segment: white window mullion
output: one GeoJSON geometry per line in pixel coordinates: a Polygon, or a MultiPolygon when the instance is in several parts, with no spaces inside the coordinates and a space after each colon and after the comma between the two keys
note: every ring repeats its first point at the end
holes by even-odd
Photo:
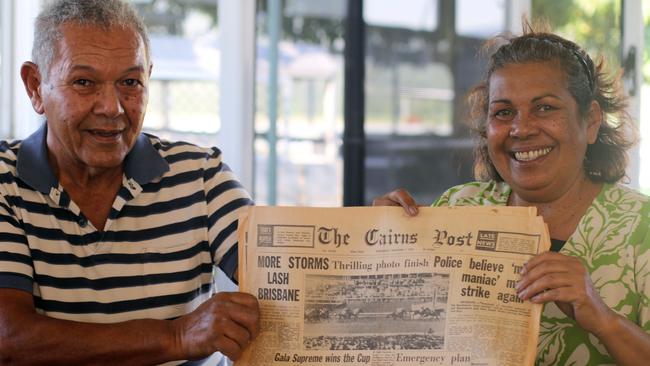
{"type": "MultiPolygon", "coordinates": [[[[635,66],[634,72],[625,78],[626,93],[630,94],[629,107],[628,111],[635,121],[640,124],[641,110],[641,88],[643,84],[642,67],[643,69],[643,57],[644,35],[643,13],[641,7],[641,1],[629,1],[622,0],[623,9],[622,40],[622,51],[623,49],[622,61],[624,64],[631,50],[635,49],[635,56],[634,60],[635,66]]],[[[630,153],[630,162],[627,173],[630,179],[630,185],[634,188],[638,189],[640,185],[639,178],[640,174],[640,153],[639,146],[635,146],[630,153]]]]}
{"type": "Polygon", "coordinates": [[[13,33],[12,28],[14,20],[13,17],[13,5],[14,1],[2,1],[0,4],[0,90],[0,139],[10,138],[12,135],[11,129],[13,116],[12,107],[14,90],[13,85],[13,58],[13,33]]]}
{"type": "Polygon", "coordinates": [[[253,120],[254,108],[255,22],[255,0],[219,0],[218,7],[219,16],[220,50],[220,113],[221,129],[218,137],[219,147],[224,153],[225,161],[237,175],[244,186],[249,192],[253,192],[253,120]]]}
{"type": "Polygon", "coordinates": [[[522,21],[524,15],[530,20],[532,7],[531,0],[506,0],[506,30],[515,34],[521,34],[522,30],[522,21]]]}
{"type": "Polygon", "coordinates": [[[37,129],[41,119],[34,111],[24,88],[20,75],[20,68],[23,62],[31,59],[31,52],[33,37],[33,22],[39,10],[40,0],[11,0],[2,2],[2,65],[1,69],[2,75],[2,91],[0,100],[2,104],[2,112],[0,116],[0,138],[24,138],[37,129]]]}

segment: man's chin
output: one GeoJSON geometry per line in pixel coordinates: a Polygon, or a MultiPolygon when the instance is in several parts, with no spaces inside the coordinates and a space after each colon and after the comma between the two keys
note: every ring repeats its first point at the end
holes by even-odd
{"type": "Polygon", "coordinates": [[[124,162],[125,156],[104,156],[98,159],[96,158],[88,159],[84,162],[87,167],[94,170],[110,170],[118,168],[121,168],[124,162]]]}

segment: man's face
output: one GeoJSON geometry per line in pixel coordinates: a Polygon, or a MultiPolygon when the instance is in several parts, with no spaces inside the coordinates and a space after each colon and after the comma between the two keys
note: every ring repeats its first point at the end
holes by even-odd
{"type": "Polygon", "coordinates": [[[37,97],[31,97],[36,112],[46,115],[48,127],[47,143],[50,155],[58,169],[75,169],[85,172],[99,172],[120,166],[137,139],[143,122],[148,96],[148,85],[150,70],[143,41],[136,31],[113,26],[107,31],[98,27],[64,24],[61,28],[63,37],[56,45],[48,76],[42,75],[37,97]]]}

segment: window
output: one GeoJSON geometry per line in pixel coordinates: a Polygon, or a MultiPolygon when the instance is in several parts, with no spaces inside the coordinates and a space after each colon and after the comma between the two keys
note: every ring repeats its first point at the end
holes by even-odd
{"type": "Polygon", "coordinates": [[[602,55],[614,70],[620,67],[621,27],[621,0],[582,1],[572,0],[557,2],[559,1],[532,0],[532,13],[534,18],[541,18],[549,23],[553,31],[573,41],[582,46],[594,57],[602,55]]]}
{"type": "Polygon", "coordinates": [[[505,6],[498,0],[483,2],[468,1],[406,0],[399,2],[388,0],[364,1],[364,20],[366,24],[366,114],[365,203],[369,204],[377,196],[400,187],[407,188],[420,203],[430,203],[449,187],[472,179],[473,161],[473,144],[465,113],[464,97],[471,87],[480,80],[484,67],[476,56],[485,39],[505,29],[505,6]],[[393,22],[390,16],[400,11],[408,21],[393,22]],[[481,11],[476,10],[477,3],[481,11]]]}
{"type": "MultiPolygon", "coordinates": [[[[611,74],[621,72],[622,56],[622,11],[623,2],[619,0],[579,1],[566,1],[561,3],[541,0],[533,0],[533,16],[540,16],[549,21],[554,31],[559,33],[585,47],[596,62],[599,56],[604,57],[611,74]]],[[[650,195],[650,172],[648,159],[650,158],[650,145],[648,141],[650,137],[650,111],[648,101],[648,88],[647,83],[650,79],[649,54],[647,45],[644,49],[644,64],[638,69],[645,75],[645,82],[641,88],[641,106],[639,125],[641,137],[639,147],[640,156],[639,169],[639,181],[629,182],[634,186],[638,185],[642,192],[650,195]]],[[[644,28],[646,43],[650,40],[650,31],[648,27],[650,20],[650,0],[643,0],[642,7],[644,14],[644,28]]],[[[629,111],[634,115],[635,111],[629,111]]]]}
{"type": "Polygon", "coordinates": [[[216,136],[220,129],[219,110],[219,87],[218,83],[219,67],[219,34],[217,25],[217,1],[191,0],[180,1],[161,0],[157,1],[134,1],[148,28],[151,44],[151,52],[154,65],[150,84],[149,105],[142,130],[166,139],[187,141],[203,146],[215,146],[216,136]]]}
{"type": "Polygon", "coordinates": [[[506,0],[485,0],[481,1],[469,0],[457,0],[456,19],[456,33],[461,36],[475,37],[480,38],[488,38],[496,35],[502,32],[506,23],[506,0]]]}
{"type": "Polygon", "coordinates": [[[254,150],[255,168],[255,183],[254,194],[256,202],[260,204],[340,206],[342,199],[342,161],[340,152],[342,127],[343,28],[342,24],[346,1],[259,0],[257,4],[257,34],[255,134],[254,150]]]}

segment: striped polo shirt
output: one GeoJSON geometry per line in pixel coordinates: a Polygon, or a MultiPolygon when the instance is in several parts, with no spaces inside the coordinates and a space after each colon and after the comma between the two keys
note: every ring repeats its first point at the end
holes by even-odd
{"type": "Polygon", "coordinates": [[[217,148],[202,148],[183,142],[173,143],[142,133],[125,160],[123,180],[103,231],[95,229],[58,182],[48,162],[46,143],[47,129],[45,125],[24,141],[0,142],[0,287],[32,291],[38,312],[55,318],[98,323],[104,323],[146,318],[155,319],[171,319],[190,312],[214,293],[213,266],[217,265],[231,276],[237,265],[236,227],[239,212],[253,202],[222,160],[217,148]]]}

